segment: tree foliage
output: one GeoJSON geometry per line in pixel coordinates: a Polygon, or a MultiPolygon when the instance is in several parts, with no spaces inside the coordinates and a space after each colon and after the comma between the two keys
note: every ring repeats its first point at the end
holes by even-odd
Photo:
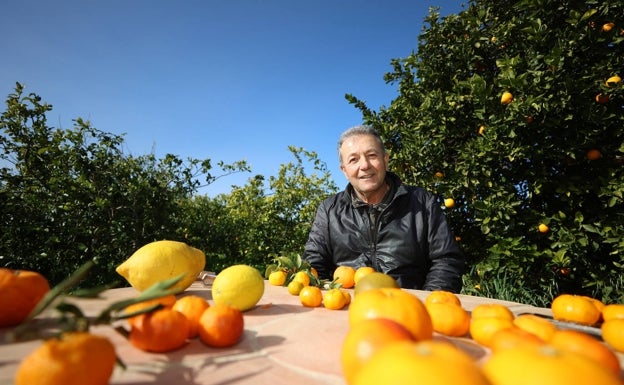
{"type": "Polygon", "coordinates": [[[386,82],[398,84],[399,96],[376,113],[351,94],[346,97],[363,112],[366,122],[379,128],[387,142],[392,167],[408,182],[424,186],[442,197],[453,197],[457,203],[447,214],[473,269],[465,277],[467,294],[480,294],[485,290],[497,296],[492,283],[503,280],[516,291],[508,295],[514,299],[545,304],[557,293],[570,292],[593,295],[604,300],[621,300],[624,288],[621,272],[624,265],[624,171],[624,83],[605,84],[608,77],[624,74],[624,8],[619,0],[577,1],[525,0],[517,1],[473,0],[461,13],[441,18],[435,9],[431,9],[420,37],[417,51],[407,57],[392,60],[393,71],[385,75],[386,82]],[[514,96],[510,104],[500,103],[505,90],[514,96]],[[599,150],[600,159],[590,160],[587,156],[589,150],[599,150]],[[543,234],[537,231],[539,223],[547,224],[551,231],[543,234]],[[608,101],[596,99],[601,93],[608,101]]]}

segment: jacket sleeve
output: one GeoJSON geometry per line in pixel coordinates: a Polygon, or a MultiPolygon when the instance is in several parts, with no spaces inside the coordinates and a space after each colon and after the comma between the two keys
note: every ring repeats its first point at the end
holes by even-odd
{"type": "Polygon", "coordinates": [[[332,263],[332,256],[329,247],[329,228],[328,211],[329,201],[323,201],[317,210],[304,250],[303,259],[309,262],[311,266],[316,269],[321,279],[329,279],[333,270],[332,263]]]}
{"type": "Polygon", "coordinates": [[[434,196],[430,195],[427,200],[426,204],[428,216],[428,240],[429,248],[430,268],[425,279],[423,290],[445,290],[457,293],[461,292],[462,284],[462,278],[465,268],[465,257],[455,240],[454,236],[443,212],[437,203],[434,196]]]}

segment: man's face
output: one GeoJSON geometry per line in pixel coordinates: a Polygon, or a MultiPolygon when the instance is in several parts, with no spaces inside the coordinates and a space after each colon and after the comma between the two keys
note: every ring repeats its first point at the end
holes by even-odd
{"type": "Polygon", "coordinates": [[[341,169],[348,180],[354,188],[360,195],[365,197],[374,195],[376,193],[382,193],[382,198],[385,191],[384,183],[389,156],[384,152],[379,142],[372,135],[355,135],[346,139],[343,143],[340,149],[341,161],[341,169]]]}

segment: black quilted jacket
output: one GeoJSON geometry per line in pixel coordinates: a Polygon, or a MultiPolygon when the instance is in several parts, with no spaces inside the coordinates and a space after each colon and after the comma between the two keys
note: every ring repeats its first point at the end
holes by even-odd
{"type": "Polygon", "coordinates": [[[357,268],[361,266],[371,266],[394,277],[403,288],[430,290],[446,290],[458,293],[462,286],[462,276],[465,266],[464,256],[456,242],[438,202],[433,195],[421,188],[403,185],[397,176],[389,172],[386,177],[394,186],[394,195],[386,208],[379,213],[376,229],[372,226],[369,214],[370,206],[363,204],[354,206],[351,196],[352,188],[349,184],[345,190],[325,200],[319,207],[305,248],[304,257],[318,272],[321,278],[330,279],[337,265],[347,265],[357,268]]]}

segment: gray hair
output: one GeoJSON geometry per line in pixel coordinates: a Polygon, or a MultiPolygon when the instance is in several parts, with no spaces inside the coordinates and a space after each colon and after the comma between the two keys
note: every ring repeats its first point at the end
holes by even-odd
{"type": "Polygon", "coordinates": [[[360,135],[368,135],[372,136],[376,139],[380,146],[382,150],[382,154],[385,154],[385,147],[383,141],[380,136],[376,129],[371,126],[365,125],[358,125],[350,128],[343,132],[340,137],[338,143],[338,149],[339,161],[342,162],[340,150],[344,142],[350,137],[360,135]]]}

